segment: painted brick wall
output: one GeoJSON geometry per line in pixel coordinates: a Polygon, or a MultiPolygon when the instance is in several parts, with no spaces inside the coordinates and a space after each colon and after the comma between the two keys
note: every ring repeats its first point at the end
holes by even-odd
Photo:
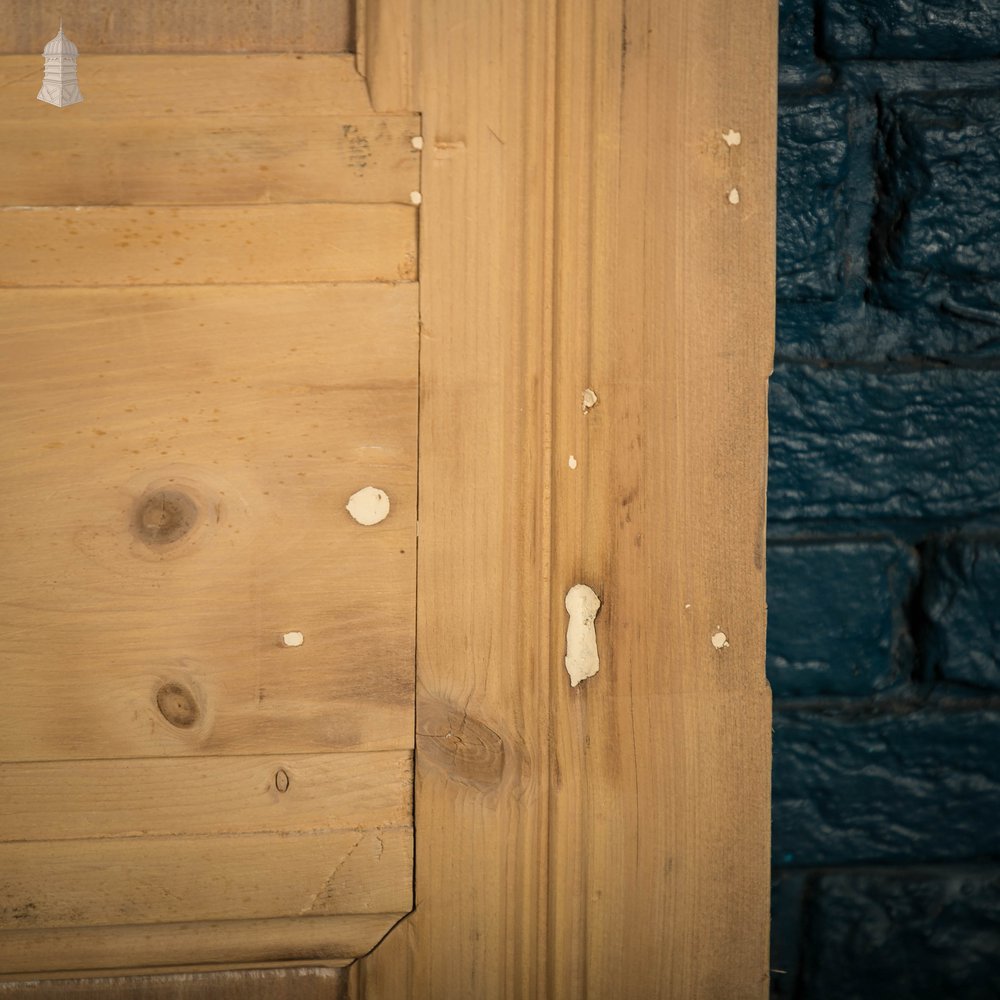
{"type": "Polygon", "coordinates": [[[774,693],[774,843],[773,997],[800,1000],[996,1000],[1000,995],[1000,0],[782,0],[780,28],[778,318],[776,367],[771,390],[768,597],[768,672],[774,693]]]}

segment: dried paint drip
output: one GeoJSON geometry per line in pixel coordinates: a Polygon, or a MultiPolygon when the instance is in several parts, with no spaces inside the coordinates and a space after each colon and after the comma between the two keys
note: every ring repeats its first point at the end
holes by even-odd
{"type": "Polygon", "coordinates": [[[583,391],[582,398],[583,412],[588,413],[591,408],[595,406],[598,401],[598,397],[595,391],[591,388],[588,388],[583,391]]]}
{"type": "Polygon", "coordinates": [[[411,145],[413,149],[419,151],[423,149],[424,142],[423,137],[418,135],[411,138],[411,145]]]}
{"type": "Polygon", "coordinates": [[[351,496],[346,508],[353,518],[362,525],[370,526],[381,522],[388,516],[390,509],[389,499],[385,492],[374,487],[368,486],[358,491],[351,496]]]}
{"type": "Polygon", "coordinates": [[[418,191],[412,191],[410,194],[410,200],[413,205],[420,205],[422,201],[422,194],[418,191]]]}
{"type": "Polygon", "coordinates": [[[737,146],[740,145],[742,138],[740,132],[730,129],[721,135],[723,139],[729,147],[737,146]]]}
{"type": "Polygon", "coordinates": [[[569,623],[567,629],[567,649],[565,659],[565,667],[570,676],[572,687],[576,687],[581,681],[593,676],[598,672],[600,665],[596,639],[595,618],[601,606],[601,602],[594,591],[587,585],[577,584],[568,591],[565,600],[565,606],[569,616],[569,623]]]}
{"type": "Polygon", "coordinates": [[[740,200],[740,196],[739,192],[736,188],[732,188],[728,194],[728,200],[730,204],[734,205],[739,204],[740,200]]]}
{"type": "Polygon", "coordinates": [[[718,629],[711,637],[711,641],[714,648],[720,651],[725,648],[728,648],[730,644],[726,633],[718,629]]]}
{"type": "Polygon", "coordinates": [[[296,631],[291,631],[282,635],[282,645],[286,647],[298,647],[303,645],[304,641],[304,636],[302,632],[296,631]]]}
{"type": "Polygon", "coordinates": [[[578,466],[578,462],[574,455],[570,455],[568,459],[568,466],[571,470],[575,470],[578,466]]]}

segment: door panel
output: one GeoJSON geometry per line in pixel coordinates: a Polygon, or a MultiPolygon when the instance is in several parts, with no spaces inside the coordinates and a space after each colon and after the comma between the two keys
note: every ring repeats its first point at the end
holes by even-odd
{"type": "Polygon", "coordinates": [[[350,59],[280,57],[102,57],[79,68],[85,103],[59,110],[34,100],[39,59],[0,58],[0,121],[4,121],[0,224],[0,531],[0,666],[5,694],[0,709],[0,972],[20,975],[282,960],[345,961],[369,949],[411,905],[418,304],[416,277],[416,117],[373,114],[350,59]],[[388,511],[382,520],[352,515],[348,502],[366,487],[388,511]],[[228,105],[214,84],[244,80],[228,105]],[[329,96],[326,104],[295,100],[317,86],[329,96]],[[140,91],[156,95],[145,108],[132,98],[140,91]]]}

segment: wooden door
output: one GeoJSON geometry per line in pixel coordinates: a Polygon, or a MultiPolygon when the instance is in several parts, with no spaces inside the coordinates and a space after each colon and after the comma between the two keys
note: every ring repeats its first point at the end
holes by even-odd
{"type": "MultiPolygon", "coordinates": [[[[254,569],[219,563],[202,632],[183,636],[220,649],[234,629],[268,636],[275,677],[318,636],[350,644],[359,658],[374,646],[405,652],[404,606],[415,612],[414,907],[367,956],[349,966],[337,986],[359,997],[743,997],[766,993],[769,698],[763,674],[763,536],[766,391],[773,320],[775,10],[769,2],[662,0],[507,2],[369,0],[358,9],[358,75],[341,59],[344,93],[368,85],[363,114],[406,122],[396,133],[404,177],[351,230],[337,191],[310,196],[323,210],[256,205],[282,219],[265,239],[294,253],[271,253],[251,272],[237,244],[254,236],[235,222],[225,254],[206,236],[202,259],[224,259],[251,283],[348,282],[360,257],[396,312],[361,306],[349,326],[377,316],[362,346],[324,355],[322,330],[304,345],[306,364],[275,368],[296,323],[286,317],[242,363],[255,369],[257,388],[285,384],[290,408],[270,418],[257,404],[242,408],[258,437],[266,426],[293,426],[294,392],[358,361],[337,388],[367,392],[376,412],[393,408],[396,482],[375,482],[363,461],[290,488],[287,477],[309,469],[276,454],[270,467],[303,507],[287,519],[301,527],[329,494],[369,482],[403,498],[365,607],[344,626],[330,600],[314,625],[299,626],[302,597],[273,559],[287,559],[319,591],[363,578],[370,549],[332,576],[331,564],[367,533],[295,536],[297,547],[258,524],[254,569]],[[573,687],[564,668],[567,590],[585,583],[603,602],[595,622],[600,672],[573,687]],[[414,594],[405,591],[417,510],[405,414],[419,430],[419,537],[414,594]],[[419,210],[419,337],[408,347],[404,331],[414,316],[414,217],[419,210]],[[326,255],[312,275],[303,236],[315,224],[326,255]],[[380,382],[370,353],[387,350],[400,366],[380,382]],[[220,622],[218,588],[246,596],[220,622]],[[419,416],[403,402],[419,377],[419,416]],[[302,647],[280,646],[286,631],[302,631],[302,647]],[[397,348],[377,333],[399,322],[397,348]]],[[[392,924],[406,908],[408,818],[405,780],[360,822],[356,846],[322,845],[311,861],[287,829],[271,835],[301,878],[293,906],[334,878],[329,896],[392,924]],[[385,886],[375,876],[388,829],[399,830],[401,859],[385,886]],[[337,868],[365,845],[372,865],[338,882],[337,868]]],[[[332,664],[316,662],[285,712],[296,750],[320,764],[362,752],[404,771],[406,700],[361,686],[339,704],[374,744],[332,746],[318,717],[340,696],[324,686],[332,664]]],[[[288,83],[324,57],[276,58],[279,87],[257,59],[260,101],[287,98],[226,166],[259,200],[263,146],[287,119],[300,137],[310,116],[329,115],[331,60],[313,85],[288,83]]],[[[332,973],[298,969],[216,979],[164,977],[44,988],[104,996],[206,995],[229,987],[248,995],[329,995],[332,973]]],[[[301,963],[309,946],[320,962],[348,961],[378,940],[332,957],[333,925],[271,915],[290,924],[282,940],[246,953],[193,959],[193,964],[301,963]]],[[[317,769],[310,809],[327,827],[343,801],[337,775],[317,769]]],[[[15,262],[32,239],[53,253],[61,229],[5,225],[15,262]]],[[[251,323],[274,307],[270,286],[257,305],[242,290],[227,304],[251,323]]],[[[324,419],[345,436],[355,420],[321,393],[324,419]]],[[[94,629],[112,654],[125,623],[102,614],[94,629]]],[[[205,370],[205,341],[189,333],[184,371],[205,370]]],[[[243,73],[219,101],[245,111],[250,74],[243,73]]],[[[277,154],[296,191],[310,160],[277,154]]],[[[161,362],[148,345],[145,369],[110,359],[123,382],[161,362]]],[[[147,265],[198,276],[188,256],[176,266],[154,250],[147,265]]],[[[239,342],[220,340],[212,371],[225,369],[239,342]]],[[[258,868],[262,857],[224,857],[234,873],[258,868]]],[[[4,294],[37,295],[26,319],[56,299],[24,287],[4,294]]],[[[156,648],[173,627],[134,626],[156,648]]],[[[293,750],[269,746],[259,788],[279,758],[293,750]]],[[[360,782],[366,794],[395,786],[386,775],[360,782]]],[[[345,305],[314,302],[319,315],[351,316],[345,305]]],[[[103,511],[101,556],[110,546],[112,511],[103,511]]],[[[44,351],[21,378],[54,364],[44,351]]],[[[210,814],[202,804],[185,813],[195,824],[210,814]]],[[[150,484],[126,496],[141,509],[150,484]]],[[[136,290],[115,288],[115,310],[136,290]]],[[[240,740],[239,712],[224,730],[240,740]]],[[[69,742],[88,737],[78,719],[69,742]]],[[[206,457],[216,436],[201,429],[206,457]]],[[[319,159],[314,183],[330,183],[319,159]]],[[[31,255],[13,270],[31,276],[31,255]]]]}

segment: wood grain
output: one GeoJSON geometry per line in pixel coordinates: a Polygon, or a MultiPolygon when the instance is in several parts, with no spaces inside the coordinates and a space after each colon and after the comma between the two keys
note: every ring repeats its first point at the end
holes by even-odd
{"type": "MultiPolygon", "coordinates": [[[[3,902],[0,906],[0,928],[7,930],[201,921],[249,920],[278,917],[404,912],[410,907],[411,828],[389,828],[286,835],[271,834],[150,837],[0,844],[3,902]],[[123,878],[108,877],[119,870],[123,878]]],[[[21,961],[15,954],[0,964],[2,971],[22,971],[8,963],[21,961]]],[[[6,938],[0,935],[0,948],[7,949],[6,938]]]]}
{"type": "Polygon", "coordinates": [[[86,61],[83,71],[87,91],[84,102],[65,115],[35,100],[37,60],[0,56],[0,122],[7,138],[0,153],[0,205],[197,204],[280,203],[295,202],[410,203],[410,193],[419,186],[419,155],[409,141],[420,128],[414,115],[372,115],[363,83],[346,57],[101,57],[86,61]]]}
{"type": "Polygon", "coordinates": [[[206,973],[196,973],[120,978],[98,978],[73,982],[61,981],[40,981],[5,984],[0,981],[0,997],[4,1000],[133,1000],[264,1000],[346,1000],[347,973],[339,969],[302,967],[286,969],[259,969],[206,973]]]}
{"type": "Polygon", "coordinates": [[[25,760],[407,748],[412,746],[412,687],[415,536],[416,306],[413,286],[357,286],[11,291],[3,294],[4,334],[0,390],[3,532],[1,652],[8,695],[0,705],[0,760],[25,760]],[[392,503],[389,519],[371,528],[356,524],[344,508],[351,493],[371,483],[386,491],[392,503]],[[174,497],[177,538],[143,526],[164,496],[174,497]],[[280,637],[291,629],[305,634],[302,647],[284,648],[280,637]]]}
{"type": "Polygon", "coordinates": [[[41,53],[43,45],[55,34],[62,18],[68,35],[84,53],[297,52],[348,52],[353,46],[352,0],[255,0],[254,4],[237,0],[214,0],[210,5],[193,0],[131,0],[127,3],[101,0],[0,0],[0,52],[41,53]]]}
{"type": "Polygon", "coordinates": [[[189,759],[132,759],[89,761],[57,761],[0,765],[0,800],[6,804],[0,822],[0,841],[15,841],[266,832],[305,832],[409,825],[412,815],[412,764],[409,752],[383,752],[189,759]]]}
{"type": "Polygon", "coordinates": [[[364,79],[356,71],[353,57],[346,55],[265,55],[223,56],[178,54],[133,56],[95,55],[81,56],[77,68],[84,102],[61,110],[35,100],[41,81],[42,62],[39,56],[0,56],[0,105],[3,121],[55,122],[68,117],[92,121],[145,117],[184,117],[190,115],[255,116],[309,116],[367,115],[372,113],[364,79]]]}
{"type": "Polygon", "coordinates": [[[764,677],[764,487],[767,379],[773,357],[775,5],[719,1],[666,4],[645,0],[583,5],[561,2],[557,96],[560,121],[577,123],[558,132],[557,163],[553,490],[554,544],[552,664],[558,666],[565,644],[564,594],[578,581],[591,585],[605,603],[596,620],[602,670],[574,690],[561,670],[553,670],[549,913],[550,997],[658,996],[684,998],[765,997],[767,988],[770,697],[764,677]],[[597,393],[598,403],[585,414],[580,400],[587,386],[597,393]],[[740,133],[738,145],[725,141],[730,129],[740,133]]]}
{"type": "MultiPolygon", "coordinates": [[[[0,711],[0,797],[0,977],[71,976],[256,965],[343,964],[372,948],[412,902],[412,755],[416,516],[417,308],[414,116],[374,116],[350,57],[88,57],[86,101],[73,116],[51,116],[23,90],[37,77],[38,59],[0,58],[0,120],[10,141],[0,156],[0,199],[17,202],[0,213],[0,458],[5,470],[0,500],[0,658],[5,694],[0,711]],[[345,509],[352,492],[374,484],[392,499],[387,521],[363,527],[345,509]]],[[[129,996],[236,988],[236,980],[155,979],[107,986],[129,996]]],[[[6,982],[6,996],[31,984],[6,982]]]]}
{"type": "Polygon", "coordinates": [[[398,914],[361,914],[215,922],[207,921],[173,924],[5,930],[0,936],[0,965],[12,975],[72,973],[84,970],[109,973],[134,968],[243,965],[269,961],[334,961],[347,959],[370,950],[398,919],[398,914]]]}
{"type": "Polygon", "coordinates": [[[417,3],[412,64],[419,72],[414,91],[424,133],[421,263],[420,557],[419,561],[416,822],[416,911],[365,959],[359,985],[364,997],[544,997],[546,956],[548,673],[548,392],[551,166],[546,140],[551,129],[552,9],[548,4],[505,1],[471,8],[458,0],[417,3]]]}
{"type": "Polygon", "coordinates": [[[424,122],[422,267],[421,548],[418,620],[417,823],[443,832],[418,842],[416,909],[358,968],[354,992],[368,999],[434,995],[567,998],[642,997],[705,998],[767,995],[769,696],[764,678],[763,546],[767,384],[773,331],[775,12],[770,4],[640,0],[530,4],[508,0],[477,16],[442,2],[418,4],[415,33],[416,101],[424,122]],[[605,603],[596,621],[602,671],[574,690],[564,669],[567,589],[578,582],[592,586],[605,603]],[[444,498],[475,514],[441,531],[444,498]],[[600,401],[585,415],[581,395],[590,386],[600,401]],[[469,931],[460,943],[441,932],[456,923],[469,931]],[[474,413],[454,435],[454,412],[474,413]],[[739,146],[723,140],[730,128],[742,133],[739,146]],[[493,405],[475,407],[462,386],[493,405]]]}
{"type": "Polygon", "coordinates": [[[420,128],[414,116],[188,116],[87,118],[85,102],[80,113],[36,120],[17,119],[3,123],[6,138],[0,158],[0,204],[37,206],[150,204],[155,205],[330,202],[410,204],[410,193],[419,187],[419,158],[410,141],[420,128]]]}
{"type": "Polygon", "coordinates": [[[359,52],[359,72],[365,74],[372,107],[380,112],[409,110],[413,108],[413,69],[411,63],[413,51],[413,11],[412,0],[378,0],[369,4],[362,1],[358,6],[357,17],[359,52]]]}
{"type": "Polygon", "coordinates": [[[202,206],[168,208],[97,207],[17,209],[0,209],[0,287],[94,286],[371,281],[410,281],[416,277],[416,211],[411,205],[316,205],[202,206]]]}

